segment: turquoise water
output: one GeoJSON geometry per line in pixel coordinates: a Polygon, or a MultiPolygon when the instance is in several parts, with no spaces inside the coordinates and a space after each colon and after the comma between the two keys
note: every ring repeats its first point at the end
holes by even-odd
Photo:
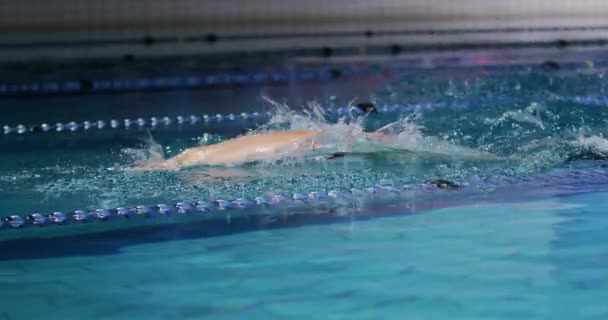
{"type": "Polygon", "coordinates": [[[429,211],[419,215],[282,229],[262,230],[218,237],[126,246],[117,255],[83,256],[36,260],[5,261],[0,263],[2,314],[6,319],[29,319],[33,318],[142,319],[353,319],[514,319],[604,319],[608,314],[608,307],[603,302],[608,295],[608,261],[605,256],[608,221],[605,216],[607,193],[599,193],[526,202],[488,203],[429,211]]]}
{"type": "MultiPolygon", "coordinates": [[[[399,187],[438,178],[449,179],[462,184],[473,183],[493,177],[518,178],[569,165],[568,160],[580,153],[590,151],[602,155],[608,154],[608,142],[605,138],[608,112],[603,94],[606,90],[603,71],[572,68],[559,71],[520,67],[500,69],[465,68],[413,70],[396,79],[386,79],[379,75],[370,81],[368,93],[350,92],[347,84],[328,84],[323,90],[284,88],[257,88],[258,94],[272,89],[277,99],[293,90],[328,107],[350,97],[374,101],[379,105],[398,103],[442,103],[442,107],[400,115],[410,116],[412,125],[405,130],[403,145],[398,146],[415,154],[388,154],[349,158],[334,162],[274,166],[254,165],[241,168],[240,178],[229,182],[209,177],[205,169],[192,169],[174,173],[130,173],[107,169],[127,166],[134,160],[128,149],[146,150],[144,140],[150,136],[163,146],[167,157],[205,141],[203,131],[208,131],[216,141],[233,137],[244,132],[238,123],[232,126],[179,130],[126,131],[78,134],[59,133],[15,138],[11,136],[2,137],[3,155],[1,160],[0,179],[5,187],[0,190],[0,207],[6,213],[83,209],[163,202],[194,198],[254,197],[269,191],[308,192],[318,190],[366,188],[380,183],[399,187]],[[496,155],[497,161],[476,161],[463,157],[451,157],[454,152],[449,151],[441,156],[425,156],[425,151],[441,149],[440,144],[475,152],[487,152],[496,155]]],[[[88,108],[91,118],[87,118],[84,110],[74,114],[74,119],[123,118],[129,104],[136,106],[137,116],[188,114],[194,111],[195,100],[201,100],[201,110],[210,110],[209,99],[218,101],[216,110],[240,111],[243,107],[272,110],[270,104],[254,100],[247,106],[237,90],[206,95],[200,92],[150,93],[159,103],[146,108],[152,99],[144,94],[106,96],[84,96],[49,99],[49,110],[98,104],[88,108]],[[113,111],[103,115],[106,104],[113,111]],[[234,95],[235,99],[221,98],[234,95]]],[[[44,114],[33,112],[36,104],[45,106],[46,100],[26,99],[21,103],[6,101],[6,106],[26,110],[29,118],[36,114],[42,118],[31,122],[44,123],[44,114]]],[[[400,118],[397,114],[370,115],[363,123],[366,130],[372,131],[400,118]]],[[[306,106],[293,102],[292,108],[300,109],[306,106]]],[[[243,94],[248,97],[254,89],[247,89],[243,94]]]]}
{"type": "MultiPolygon", "coordinates": [[[[299,205],[241,215],[235,211],[217,211],[205,216],[153,218],[146,222],[126,221],[0,231],[0,319],[62,318],[111,319],[163,318],[258,319],[511,319],[516,318],[605,319],[608,313],[604,300],[608,297],[606,247],[608,174],[607,103],[603,69],[589,69],[582,64],[560,70],[533,67],[501,68],[452,68],[408,71],[396,78],[384,78],[381,73],[364,80],[371,83],[356,97],[382,105],[396,103],[439,103],[439,107],[402,114],[390,113],[371,115],[359,123],[369,132],[400,120],[398,143],[389,151],[354,155],[332,161],[286,161],[246,165],[231,169],[198,167],[174,172],[126,172],[119,170],[146,156],[152,137],[169,157],[188,147],[225,140],[246,132],[240,125],[197,128],[81,133],[54,133],[0,137],[0,210],[3,215],[158,204],[181,200],[250,198],[261,195],[338,191],[352,195],[327,207],[299,205]],[[371,187],[396,191],[360,200],[355,191],[371,187]],[[434,179],[446,179],[462,187],[446,191],[427,183],[434,179]],[[471,156],[492,153],[492,159],[471,156]]],[[[32,123],[47,121],[34,110],[45,103],[60,110],[88,105],[74,115],[74,121],[103,116],[120,119],[130,112],[125,106],[135,104],[136,116],[177,115],[170,112],[195,112],[198,99],[217,101],[217,109],[238,112],[251,93],[271,91],[278,97],[295,93],[330,107],[354,97],[348,82],[316,88],[249,88],[239,97],[239,91],[149,94],[93,96],[5,101],[5,105],[21,110],[32,123]]],[[[291,129],[303,123],[292,119],[277,126],[291,129]]],[[[254,110],[270,107],[267,103],[253,99],[254,110]]],[[[335,117],[321,123],[334,129],[335,117]]],[[[302,109],[303,104],[291,103],[291,108],[302,109]]],[[[6,119],[20,118],[19,111],[6,119]]]]}

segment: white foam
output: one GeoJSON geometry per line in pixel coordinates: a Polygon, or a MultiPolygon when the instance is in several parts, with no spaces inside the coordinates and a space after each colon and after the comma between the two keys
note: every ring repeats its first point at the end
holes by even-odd
{"type": "Polygon", "coordinates": [[[574,143],[576,145],[580,146],[594,149],[601,152],[608,152],[608,140],[602,136],[594,135],[588,137],[581,135],[579,135],[574,143]]]}
{"type": "Polygon", "coordinates": [[[495,125],[510,121],[523,124],[527,124],[536,126],[545,131],[546,127],[541,117],[541,112],[549,113],[545,106],[541,105],[537,103],[532,103],[526,108],[522,110],[509,111],[505,112],[499,117],[495,119],[487,118],[486,117],[485,122],[490,124],[494,126],[495,125]]]}

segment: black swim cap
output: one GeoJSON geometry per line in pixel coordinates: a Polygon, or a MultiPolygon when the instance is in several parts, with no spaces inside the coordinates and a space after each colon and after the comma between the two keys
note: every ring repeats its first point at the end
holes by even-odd
{"type": "Polygon", "coordinates": [[[368,102],[361,102],[354,105],[360,110],[365,113],[375,113],[376,111],[376,107],[374,103],[368,102]]]}

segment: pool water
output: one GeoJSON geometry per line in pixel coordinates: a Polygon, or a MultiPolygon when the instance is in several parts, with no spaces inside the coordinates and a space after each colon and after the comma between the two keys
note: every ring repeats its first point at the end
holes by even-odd
{"type": "MultiPolygon", "coordinates": [[[[360,189],[378,185],[388,185],[399,188],[435,179],[447,179],[463,185],[478,185],[490,179],[519,179],[556,168],[567,168],[578,159],[605,157],[608,153],[608,141],[605,137],[608,112],[602,93],[605,89],[602,70],[590,71],[573,68],[560,71],[537,69],[456,69],[412,70],[396,80],[376,79],[371,87],[379,87],[378,82],[383,82],[385,89],[372,91],[369,97],[380,107],[403,101],[425,105],[432,102],[437,106],[416,108],[401,112],[386,112],[367,116],[363,121],[357,120],[369,132],[406,117],[407,122],[399,128],[399,141],[392,152],[375,153],[323,162],[283,163],[278,165],[256,164],[234,169],[230,174],[239,176],[228,181],[204,168],[189,169],[178,172],[125,172],[121,170],[146,154],[150,139],[161,145],[167,157],[173,155],[187,147],[229,139],[264,123],[235,122],[227,125],[141,130],[120,130],[100,132],[51,133],[2,137],[3,153],[0,179],[6,187],[0,190],[0,206],[7,213],[85,209],[141,204],[154,204],[194,198],[210,199],[244,197],[251,198],[270,192],[301,192],[360,189]],[[497,159],[478,159],[469,155],[489,152],[497,159]]],[[[111,100],[93,95],[70,100],[85,103],[91,100],[106,99],[124,107],[128,102],[137,105],[137,96],[115,97],[111,100]]],[[[287,118],[278,128],[302,128],[302,118],[287,118]]],[[[258,109],[280,114],[269,103],[260,103],[258,109]]],[[[331,127],[337,118],[327,115],[326,125],[331,127]]],[[[215,111],[227,109],[231,100],[227,100],[215,111]]],[[[332,135],[337,136],[343,133],[337,124],[332,135]]],[[[176,94],[170,92],[164,99],[167,104],[176,94]]],[[[326,106],[332,103],[331,96],[320,102],[326,106]]],[[[24,101],[25,109],[32,108],[32,101],[24,101]]],[[[120,119],[122,115],[110,114],[105,117],[120,119]]],[[[310,119],[311,125],[319,125],[319,119],[310,119]]],[[[294,109],[303,109],[305,105],[295,105],[294,109]]],[[[149,112],[161,113],[157,107],[149,112]]]]}
{"type": "Polygon", "coordinates": [[[145,222],[126,221],[0,230],[0,319],[62,318],[111,319],[164,318],[211,319],[406,319],[511,319],[515,318],[604,319],[608,314],[604,301],[608,296],[606,247],[608,176],[607,103],[604,69],[580,62],[559,68],[517,65],[487,67],[415,68],[388,78],[371,66],[372,75],[359,81],[273,87],[225,88],[213,92],[193,91],[45,97],[3,100],[5,106],[20,110],[5,117],[8,121],[36,123],[100,118],[115,119],[208,112],[271,110],[276,117],[286,115],[252,93],[271,93],[278,99],[284,96],[295,111],[307,107],[295,101],[314,99],[327,109],[353,98],[352,88],[359,88],[358,99],[375,101],[381,112],[362,118],[340,120],[329,114],[323,119],[288,117],[277,128],[295,128],[309,122],[331,128],[360,125],[369,132],[395,122],[399,139],[388,151],[352,155],[331,161],[301,159],[228,168],[195,167],[175,172],[131,172],[121,170],[147,154],[151,144],[160,144],[168,157],[188,147],[230,139],[258,126],[264,122],[235,122],[225,125],[155,129],[33,133],[0,136],[0,211],[4,214],[103,209],[180,201],[246,198],[261,196],[338,192],[349,195],[327,206],[304,203],[239,216],[230,210],[179,218],[153,217],[145,222]],[[38,111],[46,105],[57,110],[80,110],[67,119],[38,111]],[[429,183],[439,178],[460,186],[448,191],[429,183]],[[391,112],[390,105],[407,103],[411,108],[391,112]],[[360,191],[375,188],[372,196],[360,197],[360,191]]]}
{"type": "Polygon", "coordinates": [[[189,319],[312,319],[409,319],[511,319],[515,318],[588,319],[604,319],[608,314],[608,307],[603,302],[608,295],[608,261],[605,256],[608,221],[604,213],[608,205],[606,192],[526,202],[490,203],[435,210],[416,215],[350,222],[264,230],[222,236],[126,246],[115,254],[32,260],[5,261],[0,263],[2,286],[3,316],[7,319],[45,318],[50,319],[80,318],[97,319],[163,319],[171,317],[189,319]]]}

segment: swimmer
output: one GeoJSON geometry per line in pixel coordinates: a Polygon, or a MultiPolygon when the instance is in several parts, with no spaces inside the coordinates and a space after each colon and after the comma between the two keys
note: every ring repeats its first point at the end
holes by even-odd
{"type": "MultiPolygon", "coordinates": [[[[323,144],[325,136],[321,129],[317,130],[292,130],[257,133],[242,136],[215,144],[194,147],[185,150],[170,159],[158,161],[148,161],[128,170],[138,171],[143,170],[178,170],[182,168],[197,166],[234,166],[261,161],[272,161],[297,156],[319,155],[318,159],[331,160],[343,157],[353,151],[353,145],[363,143],[365,152],[371,152],[381,150],[406,150],[398,147],[399,133],[398,124],[393,123],[374,132],[361,132],[354,137],[346,137],[348,141],[342,144],[341,149],[337,149],[336,143],[323,144]]],[[[464,157],[474,159],[497,159],[493,154],[468,152],[464,157]]],[[[460,149],[454,148],[446,148],[443,153],[437,153],[437,155],[446,156],[462,153],[460,149]]],[[[366,104],[356,106],[366,113],[373,113],[375,109],[372,104],[366,104]]],[[[435,154],[432,152],[420,151],[420,153],[435,154]]],[[[442,144],[434,142],[435,146],[442,144]]],[[[413,149],[409,151],[417,152],[413,149]]]]}
{"type": "MultiPolygon", "coordinates": [[[[322,140],[322,132],[314,130],[288,130],[286,131],[273,131],[242,136],[215,144],[188,148],[170,159],[159,161],[153,161],[131,169],[135,171],[146,170],[177,170],[188,167],[205,165],[210,166],[235,166],[254,162],[280,160],[292,156],[307,156],[315,153],[321,155],[316,159],[331,160],[346,156],[352,150],[336,150],[321,144],[322,140]]],[[[367,132],[362,134],[361,141],[371,146],[375,146],[374,150],[396,150],[391,145],[398,139],[398,135],[381,132],[367,132]]],[[[472,151],[468,153],[461,153],[459,157],[480,160],[497,160],[496,156],[489,153],[472,151]]],[[[436,156],[450,156],[449,154],[437,153],[436,156]]],[[[434,153],[421,151],[418,153],[431,155],[434,153]]]]}
{"type": "MultiPolygon", "coordinates": [[[[310,130],[289,130],[287,131],[276,131],[242,136],[215,144],[195,147],[187,149],[172,158],[162,161],[149,163],[142,166],[139,170],[177,170],[181,168],[203,165],[214,166],[220,165],[225,166],[234,166],[257,161],[279,160],[285,155],[296,154],[304,155],[313,153],[320,147],[319,138],[320,131],[310,130]]],[[[380,141],[385,135],[378,132],[366,133],[367,139],[380,141]]],[[[344,151],[333,153],[343,155],[344,151]]],[[[334,159],[331,154],[326,159],[334,159]]]]}
{"type": "MultiPolygon", "coordinates": [[[[144,170],[176,170],[187,167],[203,165],[214,166],[220,165],[225,166],[232,166],[259,161],[277,160],[287,155],[301,154],[305,155],[315,151],[319,146],[319,137],[320,131],[314,130],[288,130],[260,133],[242,136],[215,144],[190,148],[169,159],[160,161],[147,161],[127,170],[135,171],[144,170]]],[[[354,105],[365,113],[375,113],[375,104],[365,102],[354,105]]]]}

